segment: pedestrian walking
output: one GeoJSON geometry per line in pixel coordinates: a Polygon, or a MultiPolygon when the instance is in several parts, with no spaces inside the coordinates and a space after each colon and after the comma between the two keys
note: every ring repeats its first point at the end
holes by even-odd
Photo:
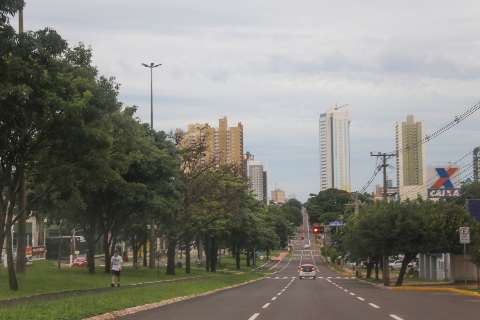
{"type": "Polygon", "coordinates": [[[120,273],[122,268],[123,260],[123,259],[116,250],[114,256],[111,257],[111,264],[112,280],[111,287],[116,287],[114,286],[120,287],[120,273]]]}

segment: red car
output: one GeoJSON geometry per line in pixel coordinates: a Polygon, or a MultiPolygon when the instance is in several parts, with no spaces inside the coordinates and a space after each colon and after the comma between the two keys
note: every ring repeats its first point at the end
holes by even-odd
{"type": "Polygon", "coordinates": [[[72,267],[86,267],[87,265],[87,261],[85,257],[78,257],[73,260],[72,267]]]}

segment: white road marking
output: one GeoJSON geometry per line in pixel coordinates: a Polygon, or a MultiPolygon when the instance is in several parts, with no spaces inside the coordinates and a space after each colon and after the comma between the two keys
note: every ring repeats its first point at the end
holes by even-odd
{"type": "Polygon", "coordinates": [[[336,279],[341,279],[341,277],[337,276],[336,279]]]}
{"type": "Polygon", "coordinates": [[[344,292],[347,292],[347,294],[349,290],[345,289],[344,288],[344,292]]]}
{"type": "Polygon", "coordinates": [[[350,295],[355,296],[355,293],[351,292],[350,291],[350,295]]]}
{"type": "Polygon", "coordinates": [[[268,308],[268,307],[270,304],[271,303],[267,303],[261,307],[264,309],[268,308]]]}
{"type": "Polygon", "coordinates": [[[343,287],[339,286],[338,288],[342,290],[345,289],[343,287]]]}
{"type": "Polygon", "coordinates": [[[270,300],[274,301],[278,298],[276,297],[272,297],[272,299],[270,300]]]}
{"type": "Polygon", "coordinates": [[[283,292],[280,292],[276,294],[278,295],[276,296],[280,296],[282,293],[283,292]]]}
{"type": "Polygon", "coordinates": [[[378,305],[371,303],[369,303],[370,306],[376,309],[379,309],[380,307],[378,305]]]}
{"type": "Polygon", "coordinates": [[[258,313],[256,313],[252,315],[248,320],[254,320],[261,314],[258,313]]]}
{"type": "Polygon", "coordinates": [[[361,301],[365,301],[365,299],[361,297],[357,297],[357,299],[361,301]]]}
{"type": "Polygon", "coordinates": [[[394,319],[397,320],[404,320],[402,318],[397,316],[398,315],[392,314],[389,315],[389,316],[394,319]]]}

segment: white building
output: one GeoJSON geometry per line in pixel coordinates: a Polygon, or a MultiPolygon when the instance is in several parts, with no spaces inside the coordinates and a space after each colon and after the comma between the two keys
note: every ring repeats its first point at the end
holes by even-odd
{"type": "Polygon", "coordinates": [[[415,120],[413,115],[408,115],[406,121],[395,123],[395,132],[397,160],[396,163],[398,189],[400,200],[415,199],[418,197],[426,198],[427,194],[426,178],[427,174],[426,165],[426,154],[425,145],[422,141],[424,137],[424,129],[423,122],[415,120]]]}
{"type": "Polygon", "coordinates": [[[247,173],[249,181],[250,189],[255,195],[255,198],[259,201],[264,201],[266,196],[264,193],[264,171],[262,162],[254,160],[248,160],[247,165],[247,173]]]}
{"type": "Polygon", "coordinates": [[[350,116],[348,110],[341,107],[334,107],[334,108],[320,115],[319,124],[320,169],[320,191],[333,188],[351,192],[350,163],[350,116]]]}

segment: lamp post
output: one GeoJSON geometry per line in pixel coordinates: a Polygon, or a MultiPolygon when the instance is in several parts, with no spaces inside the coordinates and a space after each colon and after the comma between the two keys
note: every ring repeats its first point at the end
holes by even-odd
{"type": "Polygon", "coordinates": [[[149,64],[142,63],[143,66],[150,69],[150,90],[151,95],[150,99],[151,105],[151,118],[150,121],[152,131],[153,129],[153,69],[158,67],[162,65],[163,64],[156,64],[152,62],[149,64]]]}

